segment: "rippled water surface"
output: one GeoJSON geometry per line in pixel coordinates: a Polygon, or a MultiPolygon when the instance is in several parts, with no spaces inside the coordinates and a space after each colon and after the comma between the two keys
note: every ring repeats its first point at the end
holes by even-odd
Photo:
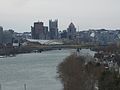
{"type": "Polygon", "coordinates": [[[63,59],[71,54],[74,50],[69,50],[65,49],[67,50],[60,50],[48,51],[40,53],[22,54],[15,56],[17,57],[0,58],[0,83],[2,87],[2,90],[24,90],[24,84],[28,85],[27,86],[27,90],[61,90],[62,88],[62,86],[59,80],[57,78],[56,80],[57,74],[57,67],[59,63],[63,61],[63,59]]]}

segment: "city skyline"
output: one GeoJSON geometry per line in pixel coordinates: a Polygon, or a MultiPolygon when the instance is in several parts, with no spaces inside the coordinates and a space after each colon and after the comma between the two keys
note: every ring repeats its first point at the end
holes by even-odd
{"type": "Polygon", "coordinates": [[[32,23],[39,20],[44,22],[47,27],[49,22],[49,19],[58,19],[59,23],[59,30],[62,30],[67,29],[68,26],[72,21],[75,25],[77,29],[79,25],[79,30],[98,29],[102,28],[109,29],[119,29],[120,27],[120,17],[119,19],[120,14],[120,10],[118,10],[120,7],[119,5],[120,1],[116,0],[63,0],[65,1],[61,0],[0,0],[0,15],[1,13],[0,21],[0,26],[3,26],[5,30],[6,29],[13,29],[18,32],[30,31],[31,30],[30,25],[31,27],[32,23]]]}

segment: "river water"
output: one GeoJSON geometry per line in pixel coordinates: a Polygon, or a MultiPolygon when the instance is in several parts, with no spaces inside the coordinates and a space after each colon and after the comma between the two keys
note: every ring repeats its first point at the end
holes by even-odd
{"type": "Polygon", "coordinates": [[[27,90],[62,90],[62,85],[59,79],[55,78],[57,77],[57,67],[59,63],[63,61],[63,59],[70,55],[74,50],[67,49],[65,50],[58,50],[48,51],[40,53],[21,54],[14,57],[0,58],[0,83],[2,87],[2,90],[24,90],[24,84],[28,85],[27,86],[27,90]]]}

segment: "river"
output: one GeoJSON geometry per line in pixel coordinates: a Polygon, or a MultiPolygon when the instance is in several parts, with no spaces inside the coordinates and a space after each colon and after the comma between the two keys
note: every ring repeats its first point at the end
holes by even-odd
{"type": "Polygon", "coordinates": [[[21,54],[20,54],[15,57],[0,58],[0,83],[2,87],[2,90],[24,90],[24,84],[28,85],[27,86],[27,90],[62,90],[62,85],[59,79],[55,78],[57,77],[57,67],[59,63],[63,61],[63,59],[70,55],[74,50],[68,49],[64,49],[66,50],[58,50],[48,51],[40,53],[21,54]]]}

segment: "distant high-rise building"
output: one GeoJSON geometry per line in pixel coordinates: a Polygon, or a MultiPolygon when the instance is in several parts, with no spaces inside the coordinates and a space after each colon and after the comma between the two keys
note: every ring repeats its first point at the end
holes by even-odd
{"type": "Polygon", "coordinates": [[[13,42],[13,32],[15,31],[11,30],[5,30],[3,33],[4,37],[3,35],[3,43],[6,44],[12,44],[13,42]]]}
{"type": "Polygon", "coordinates": [[[74,24],[72,23],[71,22],[67,30],[68,31],[67,35],[68,39],[73,40],[75,39],[76,35],[76,29],[74,24]]]}
{"type": "Polygon", "coordinates": [[[4,43],[3,42],[3,27],[0,26],[0,44],[4,43]]]}
{"type": "Polygon", "coordinates": [[[35,22],[34,25],[34,27],[31,27],[32,37],[32,39],[44,39],[44,23],[42,22],[35,22]]]}
{"type": "Polygon", "coordinates": [[[45,40],[49,39],[49,37],[48,26],[44,26],[44,38],[45,40]]]}
{"type": "Polygon", "coordinates": [[[49,27],[50,35],[50,39],[58,39],[58,20],[54,20],[56,21],[49,20],[49,27]]]}
{"type": "Polygon", "coordinates": [[[46,25],[45,27],[43,22],[35,22],[33,27],[31,27],[32,40],[33,39],[39,39],[44,40],[49,39],[48,31],[48,27],[46,25]]]}

